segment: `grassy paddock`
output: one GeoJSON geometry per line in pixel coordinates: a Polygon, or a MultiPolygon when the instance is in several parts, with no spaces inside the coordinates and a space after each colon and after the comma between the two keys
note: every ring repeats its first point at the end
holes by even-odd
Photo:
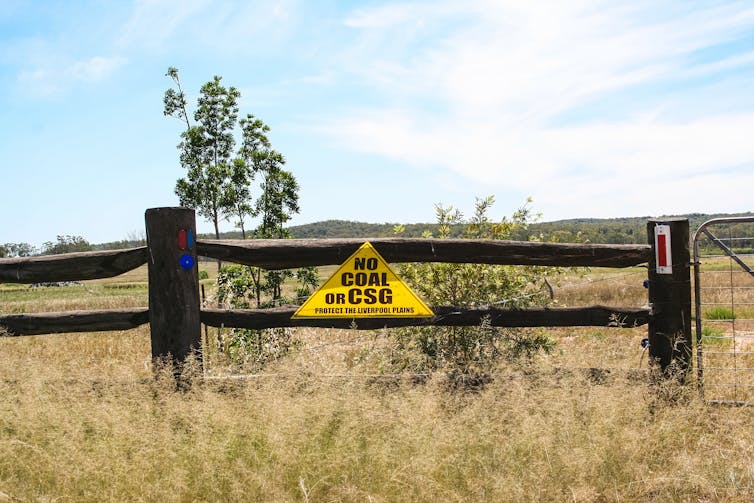
{"type": "MultiPolygon", "coordinates": [[[[639,345],[645,329],[561,329],[548,331],[559,342],[553,354],[523,364],[500,366],[491,385],[475,392],[452,392],[442,374],[421,382],[406,378],[373,377],[363,355],[378,349],[383,335],[344,330],[300,330],[297,335],[309,348],[270,368],[265,378],[196,380],[190,390],[177,392],[168,371],[152,376],[147,328],[124,332],[0,338],[0,501],[657,501],[737,501],[754,499],[754,412],[748,408],[718,408],[701,405],[693,392],[672,384],[652,384],[648,378],[626,377],[630,369],[646,368],[646,358],[639,345]],[[610,374],[577,370],[591,367],[610,367],[610,374]]],[[[72,304],[99,307],[110,302],[143,303],[145,292],[138,288],[105,288],[106,281],[84,287],[101,295],[86,297],[55,289],[72,304]]],[[[34,293],[38,298],[20,298],[0,287],[0,309],[50,310],[52,293],[34,293]]],[[[563,305],[591,301],[593,288],[612,291],[600,275],[588,277],[562,300],[563,305]]],[[[620,276],[613,288],[628,288],[626,306],[642,303],[642,287],[630,276],[620,276]]]]}

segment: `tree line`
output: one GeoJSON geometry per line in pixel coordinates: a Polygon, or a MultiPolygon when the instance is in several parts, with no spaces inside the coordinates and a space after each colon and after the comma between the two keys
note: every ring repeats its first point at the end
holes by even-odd
{"type": "MultiPolygon", "coordinates": [[[[519,226],[510,234],[509,239],[525,241],[536,240],[548,242],[622,244],[641,244],[647,241],[646,228],[647,222],[652,216],[638,217],[595,219],[590,218],[562,220],[547,222],[530,222],[525,226],[519,226]]],[[[289,227],[289,232],[296,238],[389,237],[395,235],[396,228],[402,228],[402,237],[421,237],[428,234],[437,235],[439,231],[439,224],[425,223],[399,224],[395,223],[371,223],[343,220],[327,220],[314,223],[289,227]]],[[[753,213],[737,214],[710,214],[696,213],[677,216],[690,219],[690,229],[695,229],[708,219],[735,216],[751,216],[753,213]]],[[[738,224],[733,231],[738,237],[754,237],[754,224],[738,224]]],[[[464,225],[451,225],[448,231],[448,237],[458,238],[463,237],[465,230],[464,225]]],[[[234,234],[228,233],[225,238],[232,238],[234,234]]]]}
{"type": "Polygon", "coordinates": [[[26,242],[16,243],[6,243],[0,244],[0,258],[6,258],[25,257],[39,255],[49,255],[89,251],[95,249],[86,239],[80,236],[58,235],[55,241],[48,241],[44,243],[40,249],[26,242]]]}
{"type": "MultiPolygon", "coordinates": [[[[549,242],[581,243],[586,242],[612,244],[640,244],[646,242],[646,222],[651,217],[631,217],[606,219],[575,219],[529,223],[527,227],[521,226],[512,233],[511,239],[520,240],[536,239],[549,242]]],[[[402,237],[421,237],[428,234],[437,235],[439,230],[438,224],[428,223],[372,223],[344,220],[327,220],[318,222],[288,227],[287,234],[293,238],[310,238],[389,237],[395,235],[397,226],[403,228],[402,237]]],[[[0,257],[20,257],[47,254],[67,253],[81,251],[130,248],[145,245],[144,236],[129,236],[122,240],[91,245],[84,237],[61,235],[54,241],[45,242],[40,249],[26,242],[0,244],[0,257]]],[[[708,219],[735,216],[751,216],[753,213],[735,214],[713,214],[696,213],[677,216],[689,219],[692,231],[708,219]]],[[[733,229],[737,237],[754,237],[754,224],[739,224],[733,229]]],[[[246,236],[240,230],[219,233],[220,239],[241,239],[246,236]]],[[[463,237],[464,225],[452,225],[449,230],[449,237],[463,237]]],[[[213,234],[199,236],[204,239],[217,237],[213,234]]]]}

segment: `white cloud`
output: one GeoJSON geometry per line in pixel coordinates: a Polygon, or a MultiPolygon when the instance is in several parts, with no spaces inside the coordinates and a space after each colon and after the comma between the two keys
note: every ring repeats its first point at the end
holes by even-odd
{"type": "MultiPolygon", "coordinates": [[[[729,9],[716,9],[665,20],[636,22],[633,18],[644,13],[599,2],[556,2],[545,5],[539,2],[472,2],[463,6],[452,1],[443,8],[425,4],[422,10],[417,5],[382,7],[369,11],[361,11],[359,19],[372,19],[368,28],[383,27],[382,38],[376,38],[374,29],[364,30],[372,45],[372,54],[362,54],[356,64],[368,71],[377,83],[417,95],[433,93],[461,111],[485,111],[492,107],[515,111],[524,107],[545,110],[549,115],[596,95],[663,77],[671,77],[678,69],[685,55],[714,43],[726,42],[740,32],[743,20],[752,25],[751,12],[734,16],[729,9]],[[449,34],[431,41],[426,48],[417,43],[420,53],[409,58],[405,47],[392,51],[391,40],[409,16],[392,14],[396,12],[413,12],[411,17],[425,24],[443,24],[441,17],[457,17],[463,20],[474,13],[475,19],[460,22],[449,34]]],[[[362,26],[366,21],[358,23],[348,19],[349,26],[362,26]]]]}
{"type": "Polygon", "coordinates": [[[105,57],[101,55],[89,58],[71,62],[66,65],[59,62],[47,61],[35,69],[23,71],[18,75],[17,80],[24,93],[42,97],[50,97],[60,95],[66,92],[71,88],[84,83],[96,83],[106,79],[120,68],[128,61],[124,58],[119,56],[105,57]]]}
{"type": "Polygon", "coordinates": [[[349,27],[363,29],[387,29],[394,28],[400,24],[403,29],[406,24],[422,24],[421,19],[429,13],[426,5],[416,4],[390,4],[372,8],[357,10],[349,17],[345,19],[344,24],[349,27]]]}
{"type": "Polygon", "coordinates": [[[64,70],[64,74],[73,81],[90,82],[97,82],[105,79],[126,63],[126,59],[118,56],[108,57],[96,56],[85,60],[75,62],[69,66],[64,70]]]}
{"type": "Polygon", "coordinates": [[[754,130],[754,113],[737,116],[710,117],[683,124],[649,122],[641,118],[623,123],[597,123],[581,126],[539,129],[527,127],[517,129],[494,123],[455,122],[451,124],[417,124],[400,111],[387,111],[333,124],[325,132],[338,137],[343,144],[358,150],[382,155],[419,166],[447,166],[462,176],[481,182],[490,182],[521,190],[552,182],[557,186],[559,177],[566,179],[576,173],[600,173],[615,181],[651,182],[661,171],[665,177],[682,177],[703,174],[713,170],[734,168],[754,162],[754,143],[750,139],[750,131],[754,130]]]}
{"type": "Polygon", "coordinates": [[[563,215],[571,204],[585,215],[589,204],[602,196],[605,213],[640,213],[644,207],[659,207],[660,185],[670,212],[705,187],[727,188],[728,194],[705,198],[696,208],[713,200],[720,207],[709,210],[729,210],[748,201],[745,186],[735,181],[754,172],[754,143],[746,136],[754,127],[754,110],[714,114],[714,107],[705,106],[705,113],[693,114],[694,103],[684,103],[683,113],[665,105],[662,93],[655,88],[692,86],[691,78],[745,69],[752,65],[750,48],[732,54],[719,48],[754,29],[754,10],[741,3],[691,9],[685,3],[655,2],[624,4],[583,0],[579,2],[484,2],[429,4],[396,4],[358,11],[344,21],[348,27],[363,31],[348,71],[361,76],[387,106],[344,113],[319,129],[343,146],[428,168],[440,168],[494,188],[538,195],[563,215]],[[391,37],[407,23],[420,23],[423,29],[405,46],[395,46],[391,37]],[[623,95],[624,109],[597,105],[623,95]],[[641,97],[642,108],[632,107],[632,97],[641,97]],[[450,27],[439,37],[433,25],[450,27]]]}
{"type": "Polygon", "coordinates": [[[129,18],[123,27],[119,42],[124,46],[130,46],[134,45],[148,47],[158,47],[166,43],[186,21],[206,7],[208,1],[202,0],[137,0],[129,18]]]}
{"type": "Polygon", "coordinates": [[[281,0],[274,3],[261,1],[217,2],[207,0],[138,0],[122,29],[118,42],[123,47],[133,47],[146,48],[164,53],[173,53],[177,50],[190,47],[192,52],[215,51],[220,56],[247,51],[265,51],[274,46],[275,39],[288,33],[295,17],[295,0],[281,0]]]}

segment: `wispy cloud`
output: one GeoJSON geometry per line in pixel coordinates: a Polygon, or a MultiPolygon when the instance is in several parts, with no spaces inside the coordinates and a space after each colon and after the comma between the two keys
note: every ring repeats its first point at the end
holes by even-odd
{"type": "Polygon", "coordinates": [[[120,68],[127,62],[126,58],[118,56],[95,56],[90,58],[71,62],[67,64],[50,61],[33,69],[23,71],[18,75],[17,80],[24,93],[34,96],[43,97],[51,97],[61,95],[73,87],[83,84],[97,83],[106,79],[120,68]]]}
{"type": "Polygon", "coordinates": [[[273,3],[261,1],[215,2],[208,0],[137,0],[129,17],[122,28],[118,43],[123,47],[139,47],[166,53],[178,52],[189,40],[192,52],[215,51],[219,59],[226,54],[235,54],[246,51],[260,51],[271,48],[279,35],[287,32],[296,13],[295,0],[284,0],[273,3]],[[266,36],[266,43],[261,42],[266,36]]]}
{"type": "Polygon", "coordinates": [[[126,63],[126,59],[119,56],[106,57],[100,56],[96,56],[81,61],[77,61],[67,67],[64,71],[64,75],[72,80],[86,82],[98,82],[108,77],[115,71],[126,63]]]}
{"type": "Polygon", "coordinates": [[[123,46],[131,46],[135,45],[152,48],[160,47],[168,42],[181,28],[186,22],[204,9],[209,3],[205,0],[136,0],[133,9],[120,34],[119,43],[123,46]]]}
{"type": "MultiPolygon", "coordinates": [[[[754,171],[754,144],[745,137],[754,125],[754,110],[716,111],[713,105],[718,96],[710,95],[703,112],[693,113],[695,102],[668,104],[673,95],[661,89],[671,83],[676,90],[695,87],[695,79],[751,71],[753,59],[750,52],[737,52],[734,43],[754,29],[754,11],[746,3],[690,7],[684,2],[635,2],[628,5],[585,0],[571,2],[478,2],[433,4],[405,3],[356,11],[343,22],[358,33],[359,57],[348,70],[360,76],[386,106],[341,113],[320,130],[345,147],[427,167],[441,167],[494,188],[512,189],[546,198],[539,205],[567,214],[569,204],[579,208],[612,186],[603,212],[618,212],[647,197],[646,207],[658,195],[652,187],[671,177],[686,188],[710,186],[709,179],[716,176],[734,185],[717,202],[744,202],[736,183],[743,165],[754,171]],[[409,46],[392,46],[390,37],[405,24],[417,27],[409,46]],[[437,26],[443,26],[447,33],[438,37],[437,26]]],[[[750,92],[742,80],[741,93],[750,92]]]]}

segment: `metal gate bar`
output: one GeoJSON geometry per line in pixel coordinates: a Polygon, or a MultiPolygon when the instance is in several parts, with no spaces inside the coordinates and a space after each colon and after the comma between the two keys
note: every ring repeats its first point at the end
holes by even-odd
{"type": "Polygon", "coordinates": [[[696,330],[697,382],[700,394],[708,403],[747,405],[754,405],[754,266],[754,217],[715,218],[702,224],[694,235],[693,253],[696,330]]]}
{"type": "Polygon", "coordinates": [[[754,271],[734,252],[718,238],[714,235],[706,228],[703,227],[699,229],[707,236],[731,258],[747,272],[750,274],[754,275],[754,271]]]}

